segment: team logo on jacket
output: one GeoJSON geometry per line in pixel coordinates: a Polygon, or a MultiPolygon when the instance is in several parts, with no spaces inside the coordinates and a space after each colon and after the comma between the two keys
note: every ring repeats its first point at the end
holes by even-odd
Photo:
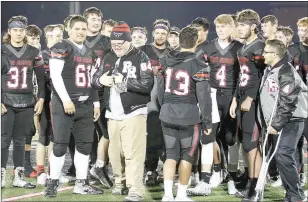
{"type": "Polygon", "coordinates": [[[278,92],[279,89],[278,86],[277,82],[273,79],[269,78],[271,79],[268,79],[268,92],[278,92]]]}

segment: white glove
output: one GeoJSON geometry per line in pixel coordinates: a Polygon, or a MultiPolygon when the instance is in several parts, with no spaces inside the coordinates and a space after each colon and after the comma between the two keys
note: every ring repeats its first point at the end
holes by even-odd
{"type": "Polygon", "coordinates": [[[101,76],[99,80],[100,83],[105,86],[111,87],[113,84],[113,77],[111,76],[107,76],[108,72],[107,72],[101,76]]]}

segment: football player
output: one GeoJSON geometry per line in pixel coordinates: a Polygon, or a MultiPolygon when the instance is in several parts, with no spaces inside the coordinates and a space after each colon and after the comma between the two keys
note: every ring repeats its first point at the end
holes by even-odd
{"type": "Polygon", "coordinates": [[[101,34],[101,35],[105,36],[110,37],[113,27],[117,24],[117,22],[111,19],[107,19],[109,20],[105,20],[102,24],[101,31],[100,30],[101,34]]]}
{"type": "Polygon", "coordinates": [[[14,174],[13,187],[34,188],[37,186],[26,181],[24,177],[25,139],[26,135],[30,133],[34,119],[34,115],[38,115],[42,112],[45,96],[45,90],[44,86],[45,82],[44,76],[45,76],[42,57],[40,51],[36,48],[26,44],[26,35],[25,31],[27,24],[27,18],[23,16],[13,16],[8,22],[8,32],[4,35],[3,40],[4,44],[2,48],[8,55],[11,65],[10,69],[8,74],[1,75],[1,83],[2,87],[1,92],[2,101],[1,138],[2,150],[1,163],[1,174],[2,178],[1,185],[3,188],[5,185],[5,176],[9,153],[9,147],[13,139],[13,151],[14,174]],[[38,98],[37,102],[33,93],[33,72],[35,72],[37,79],[39,91],[38,98]]]}
{"type": "Polygon", "coordinates": [[[163,138],[161,126],[161,123],[159,119],[159,113],[160,107],[157,98],[156,92],[156,88],[157,82],[155,81],[157,72],[160,65],[159,59],[170,52],[171,48],[167,44],[167,38],[170,28],[170,24],[168,20],[162,19],[157,19],[153,24],[153,33],[154,42],[141,47],[140,48],[149,58],[151,62],[152,68],[155,76],[154,79],[154,86],[151,95],[151,100],[148,105],[147,130],[147,150],[145,167],[146,169],[146,174],[145,181],[147,186],[152,186],[157,185],[158,174],[156,170],[158,165],[159,158],[163,159],[164,157],[163,138]]]}
{"type": "Polygon", "coordinates": [[[49,61],[50,75],[52,82],[51,109],[51,116],[54,138],[54,145],[53,150],[50,155],[50,179],[47,183],[47,188],[45,192],[45,196],[50,197],[56,197],[59,180],[71,134],[74,136],[76,148],[75,153],[74,162],[76,169],[76,181],[73,193],[80,194],[102,194],[104,191],[86,184],[89,161],[89,157],[91,150],[93,139],[94,126],[93,119],[96,121],[100,114],[99,108],[97,107],[98,99],[97,91],[94,91],[91,87],[91,78],[90,73],[97,58],[94,52],[83,44],[86,38],[87,24],[87,20],[83,17],[78,15],[71,18],[69,25],[69,39],[65,40],[54,45],[51,49],[51,57],[49,61]]]}
{"type": "Polygon", "coordinates": [[[261,19],[261,27],[262,35],[265,40],[270,40],[275,39],[275,32],[277,31],[278,23],[278,19],[273,15],[267,15],[261,19]]]}
{"type": "Polygon", "coordinates": [[[262,163],[262,158],[258,147],[259,133],[259,124],[257,123],[255,111],[256,111],[257,97],[259,87],[265,65],[264,64],[264,59],[262,55],[265,44],[257,37],[258,27],[260,24],[260,17],[254,10],[246,9],[237,13],[238,32],[240,39],[245,39],[245,43],[238,51],[238,59],[240,66],[240,73],[238,89],[235,94],[230,109],[230,114],[232,118],[236,118],[236,112],[237,106],[239,106],[240,112],[238,119],[240,119],[240,128],[243,136],[242,145],[245,152],[248,153],[250,186],[248,193],[243,200],[243,201],[255,199],[256,194],[255,189],[262,163]]]}
{"type": "Polygon", "coordinates": [[[160,118],[162,122],[162,126],[166,151],[166,160],[164,164],[164,195],[162,201],[192,201],[186,194],[192,166],[193,159],[199,143],[199,135],[206,136],[210,136],[212,125],[212,115],[211,101],[209,79],[210,67],[196,57],[196,52],[198,36],[198,29],[191,27],[186,27],[180,33],[179,38],[181,47],[180,52],[176,51],[171,52],[160,60],[162,68],[158,76],[158,99],[162,107],[160,113],[160,118]],[[172,190],[174,177],[178,160],[179,162],[179,180],[176,198],[174,199],[172,190]],[[199,114],[199,106],[201,113],[201,120],[199,114]]]}
{"type": "Polygon", "coordinates": [[[137,48],[145,45],[147,41],[147,37],[148,33],[146,28],[144,27],[134,27],[131,29],[132,35],[132,43],[136,48],[137,46],[137,48]]]}
{"type": "MultiPolygon", "coordinates": [[[[99,118],[95,123],[96,130],[94,135],[94,139],[90,158],[90,164],[93,165],[90,171],[91,175],[102,183],[105,188],[109,188],[112,187],[112,183],[108,176],[108,170],[106,170],[107,167],[109,139],[107,127],[107,120],[105,117],[106,109],[103,103],[104,102],[103,95],[104,94],[103,89],[98,90],[100,101],[100,112],[101,114],[99,118]]],[[[101,35],[100,31],[102,24],[102,20],[103,14],[99,9],[94,7],[90,7],[84,11],[83,15],[86,19],[88,23],[87,38],[86,36],[85,45],[94,51],[99,58],[98,63],[96,66],[99,67],[102,59],[106,53],[110,50],[110,41],[109,37],[101,35]]]]}

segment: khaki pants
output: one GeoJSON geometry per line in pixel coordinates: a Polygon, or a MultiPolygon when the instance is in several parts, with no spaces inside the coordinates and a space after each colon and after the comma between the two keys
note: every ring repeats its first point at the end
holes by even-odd
{"type": "Polygon", "coordinates": [[[109,144],[109,151],[108,151],[111,164],[112,164],[113,173],[116,187],[123,188],[124,184],[123,183],[126,178],[126,185],[129,189],[129,194],[136,194],[142,196],[144,195],[145,189],[143,183],[144,166],[146,150],[146,115],[139,115],[134,117],[119,121],[109,119],[108,124],[108,130],[110,143],[109,144]]]}

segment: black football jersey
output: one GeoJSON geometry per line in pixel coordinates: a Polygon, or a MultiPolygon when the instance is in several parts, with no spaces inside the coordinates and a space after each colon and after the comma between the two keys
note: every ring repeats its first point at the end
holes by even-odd
{"type": "Polygon", "coordinates": [[[1,84],[2,96],[4,96],[1,101],[10,106],[17,107],[26,107],[33,106],[35,101],[33,98],[33,72],[35,72],[38,81],[39,91],[38,98],[45,98],[45,91],[42,87],[45,81],[44,76],[43,62],[42,55],[40,51],[34,47],[29,45],[24,45],[23,47],[19,48],[12,47],[10,44],[6,44],[1,47],[7,54],[10,61],[11,66],[9,71],[7,74],[1,75],[1,84]]]}
{"type": "Polygon", "coordinates": [[[300,68],[303,75],[303,78],[307,85],[308,85],[308,46],[304,46],[303,43],[300,43],[299,46],[300,54],[300,58],[301,68],[300,68]]]}
{"type": "Polygon", "coordinates": [[[46,49],[42,51],[42,55],[44,64],[43,66],[45,70],[45,79],[46,83],[49,83],[50,81],[50,75],[49,64],[49,60],[51,57],[51,53],[50,49],[46,49]]]}
{"type": "Polygon", "coordinates": [[[209,65],[211,69],[210,74],[210,83],[211,87],[218,89],[230,90],[233,91],[236,87],[238,80],[240,68],[237,56],[237,51],[242,47],[241,43],[235,40],[230,43],[226,48],[222,49],[217,39],[216,39],[204,46],[204,53],[203,58],[205,62],[209,65]]]}
{"type": "Polygon", "coordinates": [[[299,71],[300,65],[300,50],[298,46],[298,44],[294,43],[288,47],[288,52],[290,53],[291,57],[291,61],[290,61],[293,65],[297,71],[299,71]]]}
{"type": "MultiPolygon", "coordinates": [[[[100,64],[96,65],[99,69],[102,59],[107,52],[111,50],[110,38],[106,36],[100,35],[94,36],[87,36],[85,41],[84,44],[89,48],[95,52],[99,59],[98,61],[99,63],[100,64]]],[[[100,103],[102,103],[104,99],[104,97],[103,88],[102,88],[98,90],[98,91],[100,103]]]]}
{"type": "Polygon", "coordinates": [[[262,76],[262,74],[266,65],[264,63],[264,57],[262,56],[265,45],[260,39],[256,39],[248,45],[244,44],[238,51],[238,59],[240,66],[240,78],[239,87],[241,91],[246,91],[246,96],[247,95],[255,99],[257,94],[260,83],[262,76]],[[247,91],[250,91],[249,94],[247,91]]]}
{"type": "Polygon", "coordinates": [[[158,49],[152,44],[148,44],[141,47],[140,48],[149,58],[151,62],[152,67],[159,66],[160,66],[159,59],[168,54],[171,50],[171,48],[167,46],[166,49],[165,49],[162,51],[158,49]]]}
{"type": "Polygon", "coordinates": [[[196,49],[196,54],[199,59],[203,60],[204,58],[204,49],[209,42],[208,41],[204,41],[204,42],[198,45],[196,49]]]}
{"type": "MultiPolygon", "coordinates": [[[[59,59],[64,61],[64,66],[62,72],[62,77],[67,91],[71,99],[74,100],[78,97],[82,95],[86,96],[91,96],[91,72],[95,69],[96,55],[91,49],[84,45],[82,49],[80,49],[74,44],[68,40],[63,40],[63,41],[54,45],[51,49],[51,59],[59,59]]],[[[56,92],[52,85],[53,92],[57,93],[56,92]]],[[[57,81],[52,81],[53,83],[57,81]]]]}
{"type": "Polygon", "coordinates": [[[84,43],[87,47],[94,51],[97,56],[102,60],[102,59],[106,52],[108,52],[111,48],[110,42],[110,38],[106,36],[100,35],[94,36],[87,36],[86,39],[84,43]]]}

